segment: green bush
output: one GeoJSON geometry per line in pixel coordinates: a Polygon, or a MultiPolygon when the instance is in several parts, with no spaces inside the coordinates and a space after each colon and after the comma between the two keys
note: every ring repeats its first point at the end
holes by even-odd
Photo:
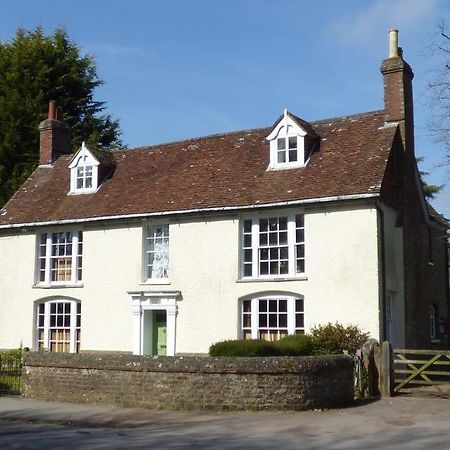
{"type": "Polygon", "coordinates": [[[210,346],[209,352],[210,356],[246,357],[279,356],[279,350],[275,347],[273,342],[271,342],[260,340],[228,340],[224,341],[218,342],[210,346]]]}
{"type": "Polygon", "coordinates": [[[311,336],[303,334],[298,334],[296,335],[288,335],[284,337],[278,341],[274,341],[273,344],[279,351],[279,354],[285,356],[308,356],[313,354],[314,352],[313,342],[311,336]]]}
{"type": "Polygon", "coordinates": [[[354,354],[369,338],[369,334],[361,331],[358,326],[354,325],[343,326],[337,322],[335,324],[329,323],[325,325],[321,325],[314,327],[310,330],[310,333],[315,354],[320,355],[341,353],[347,350],[350,354],[354,354]]]}
{"type": "Polygon", "coordinates": [[[11,350],[7,350],[2,352],[0,352],[0,367],[6,368],[15,367],[21,367],[22,361],[22,357],[23,353],[21,349],[15,349],[11,350]]]}

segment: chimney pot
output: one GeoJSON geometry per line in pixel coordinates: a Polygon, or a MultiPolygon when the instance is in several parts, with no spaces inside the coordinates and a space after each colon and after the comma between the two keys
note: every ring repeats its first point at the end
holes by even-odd
{"type": "Polygon", "coordinates": [[[399,57],[398,48],[398,30],[396,29],[390,29],[389,32],[389,58],[395,58],[399,57]]]}
{"type": "Polygon", "coordinates": [[[49,104],[48,115],[48,119],[51,120],[56,120],[56,103],[54,100],[50,100],[49,104]]]}

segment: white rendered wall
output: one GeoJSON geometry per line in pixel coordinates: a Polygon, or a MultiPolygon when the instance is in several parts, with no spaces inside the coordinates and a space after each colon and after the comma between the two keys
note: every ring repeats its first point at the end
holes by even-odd
{"type": "Polygon", "coordinates": [[[81,350],[110,350],[131,352],[133,348],[132,301],[129,291],[181,291],[176,322],[176,353],[206,353],[213,342],[240,337],[239,299],[246,295],[267,292],[291,292],[305,296],[305,331],[314,325],[328,322],[355,323],[377,339],[379,332],[379,284],[377,237],[377,213],[375,208],[350,209],[339,206],[305,210],[306,279],[291,281],[257,281],[245,282],[239,280],[239,236],[240,216],[195,220],[186,218],[170,221],[170,284],[144,284],[142,278],[143,222],[112,227],[89,226],[84,228],[83,287],[50,289],[33,288],[35,256],[35,235],[25,233],[13,238],[0,237],[0,299],[0,348],[23,346],[33,346],[33,302],[39,298],[62,295],[80,300],[82,305],[81,350]],[[10,262],[20,260],[21,264],[13,271],[10,262]]]}

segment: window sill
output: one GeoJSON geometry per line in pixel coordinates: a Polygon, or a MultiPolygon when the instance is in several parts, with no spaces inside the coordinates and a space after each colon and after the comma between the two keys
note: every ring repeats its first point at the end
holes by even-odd
{"type": "Polygon", "coordinates": [[[443,341],[440,339],[430,339],[430,343],[435,344],[441,343],[443,341]]]}
{"type": "Polygon", "coordinates": [[[263,282],[276,282],[297,281],[304,281],[308,280],[308,276],[298,276],[297,277],[293,277],[271,278],[241,278],[236,280],[237,283],[244,283],[263,282]]]}
{"type": "Polygon", "coordinates": [[[170,279],[153,279],[155,280],[150,279],[143,282],[139,283],[140,286],[157,285],[170,285],[171,283],[170,279]]]}
{"type": "Polygon", "coordinates": [[[82,288],[84,285],[80,283],[76,284],[35,284],[31,287],[34,289],[57,289],[62,288],[60,289],[73,288],[82,288]]]}

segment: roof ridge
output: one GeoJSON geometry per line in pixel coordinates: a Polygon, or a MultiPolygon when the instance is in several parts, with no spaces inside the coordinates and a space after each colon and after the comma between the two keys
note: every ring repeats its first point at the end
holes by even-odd
{"type": "MultiPolygon", "coordinates": [[[[258,132],[264,130],[269,129],[273,126],[268,124],[268,126],[253,128],[239,130],[221,133],[215,133],[203,136],[199,136],[191,138],[171,141],[135,147],[118,149],[111,149],[109,152],[113,154],[123,152],[145,150],[164,147],[176,144],[186,143],[186,144],[214,138],[230,136],[236,134],[236,135],[245,133],[258,132]]],[[[367,112],[349,115],[337,116],[335,117],[311,121],[307,121],[298,117],[291,113],[290,114],[295,117],[312,125],[334,121],[354,118],[361,117],[359,118],[384,114],[384,110],[376,110],[367,112]]]]}
{"type": "Polygon", "coordinates": [[[312,124],[317,124],[327,122],[340,120],[347,119],[358,118],[362,118],[370,116],[375,116],[384,114],[386,112],[383,110],[373,110],[375,111],[370,111],[366,112],[347,115],[339,116],[311,121],[312,122],[308,122],[312,124]]]}
{"type": "Polygon", "coordinates": [[[215,133],[203,136],[193,137],[194,138],[183,139],[154,144],[147,145],[136,147],[121,149],[112,149],[111,152],[116,153],[127,151],[144,150],[154,148],[158,148],[176,144],[195,142],[197,142],[200,140],[204,140],[213,138],[231,136],[229,135],[261,131],[270,128],[270,125],[265,127],[253,128],[227,132],[221,133],[215,133]]]}

